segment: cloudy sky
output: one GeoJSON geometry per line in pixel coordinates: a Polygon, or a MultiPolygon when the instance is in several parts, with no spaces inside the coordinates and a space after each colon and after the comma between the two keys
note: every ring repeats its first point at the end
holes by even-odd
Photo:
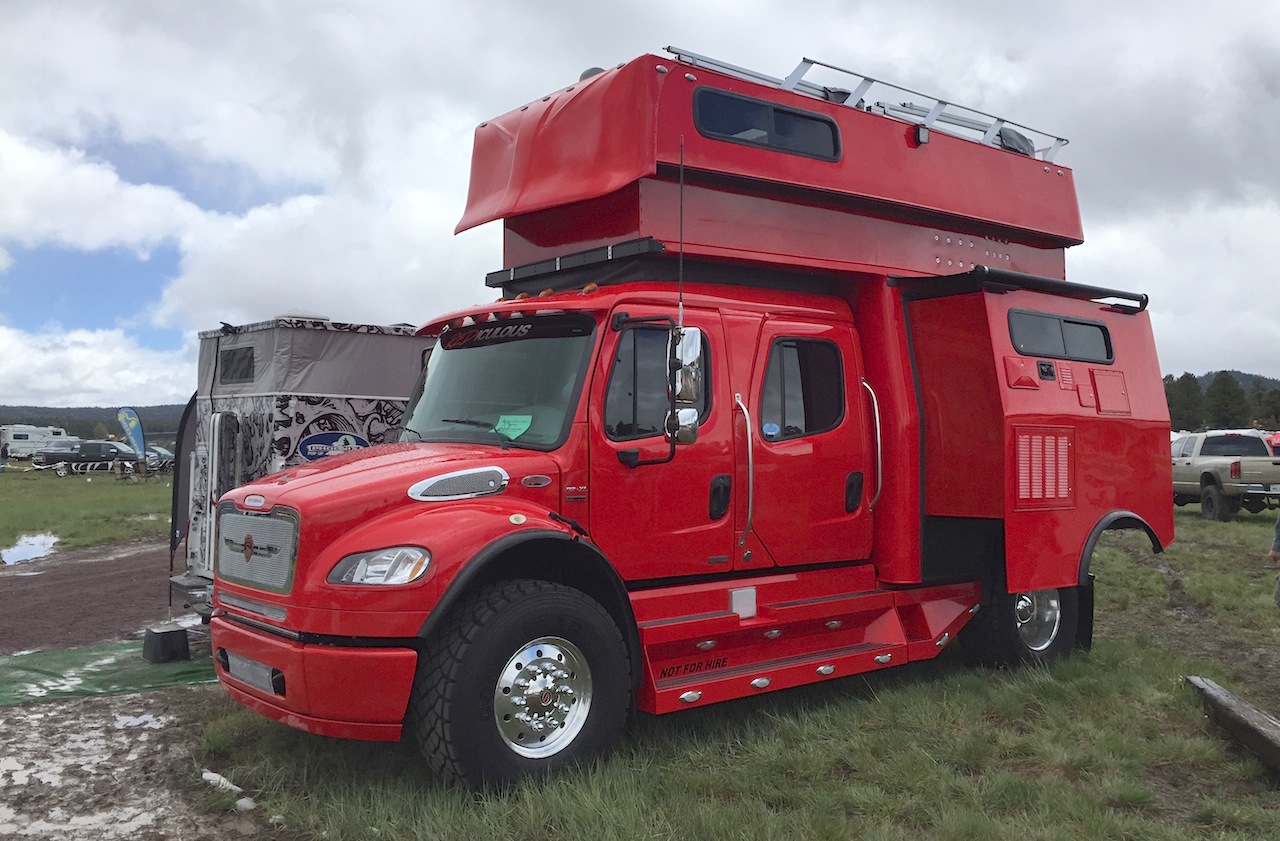
{"type": "Polygon", "coordinates": [[[1080,0],[1059,6],[999,0],[886,0],[562,2],[375,0],[120,0],[0,1],[0,404],[113,406],[185,402],[195,388],[196,332],[297,311],[372,323],[421,322],[444,311],[492,298],[482,275],[501,266],[499,222],[454,237],[465,198],[472,130],[479,123],[574,81],[587,66],[608,66],[673,45],[782,77],[805,55],[915,88],[1071,139],[1055,161],[1075,170],[1087,242],[1067,253],[1069,280],[1149,293],[1163,373],[1234,368],[1280,378],[1280,293],[1270,251],[1280,234],[1280,3],[1080,0]]]}

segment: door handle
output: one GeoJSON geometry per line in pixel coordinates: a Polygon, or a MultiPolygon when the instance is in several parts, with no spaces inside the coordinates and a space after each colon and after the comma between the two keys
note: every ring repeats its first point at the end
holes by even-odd
{"type": "Polygon", "coordinates": [[[711,482],[710,491],[709,516],[712,521],[718,520],[725,516],[730,507],[732,474],[723,474],[714,477],[711,482]]]}

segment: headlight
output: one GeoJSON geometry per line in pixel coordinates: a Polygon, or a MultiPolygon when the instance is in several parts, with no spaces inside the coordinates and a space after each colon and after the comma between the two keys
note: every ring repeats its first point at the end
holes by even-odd
{"type": "Polygon", "coordinates": [[[394,585],[411,583],[421,577],[428,568],[430,555],[424,548],[408,546],[398,546],[344,557],[328,575],[327,582],[337,584],[378,585],[394,585]]]}

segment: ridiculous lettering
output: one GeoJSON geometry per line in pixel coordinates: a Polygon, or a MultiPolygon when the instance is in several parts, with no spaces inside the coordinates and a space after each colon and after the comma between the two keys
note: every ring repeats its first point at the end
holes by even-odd
{"type": "Polygon", "coordinates": [[[442,345],[447,349],[455,349],[469,345],[497,341],[523,339],[532,329],[532,324],[520,324],[470,329],[459,332],[442,340],[442,345]]]}

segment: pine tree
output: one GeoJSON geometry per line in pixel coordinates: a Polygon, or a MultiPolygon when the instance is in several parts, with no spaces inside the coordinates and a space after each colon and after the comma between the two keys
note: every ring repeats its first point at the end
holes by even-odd
{"type": "Polygon", "coordinates": [[[1249,393],[1251,414],[1251,418],[1257,423],[1261,424],[1266,412],[1265,408],[1266,390],[1263,380],[1259,377],[1254,377],[1252,381],[1252,386],[1249,393]]]}
{"type": "Polygon", "coordinates": [[[1237,428],[1251,425],[1251,407],[1249,395],[1234,376],[1224,371],[1218,371],[1204,394],[1207,419],[1209,426],[1215,428],[1237,428]]]}
{"type": "Polygon", "coordinates": [[[1175,381],[1171,375],[1164,377],[1167,400],[1169,407],[1171,426],[1175,431],[1186,430],[1193,430],[1203,427],[1205,422],[1205,397],[1197,378],[1189,372],[1185,373],[1175,381]]]}

